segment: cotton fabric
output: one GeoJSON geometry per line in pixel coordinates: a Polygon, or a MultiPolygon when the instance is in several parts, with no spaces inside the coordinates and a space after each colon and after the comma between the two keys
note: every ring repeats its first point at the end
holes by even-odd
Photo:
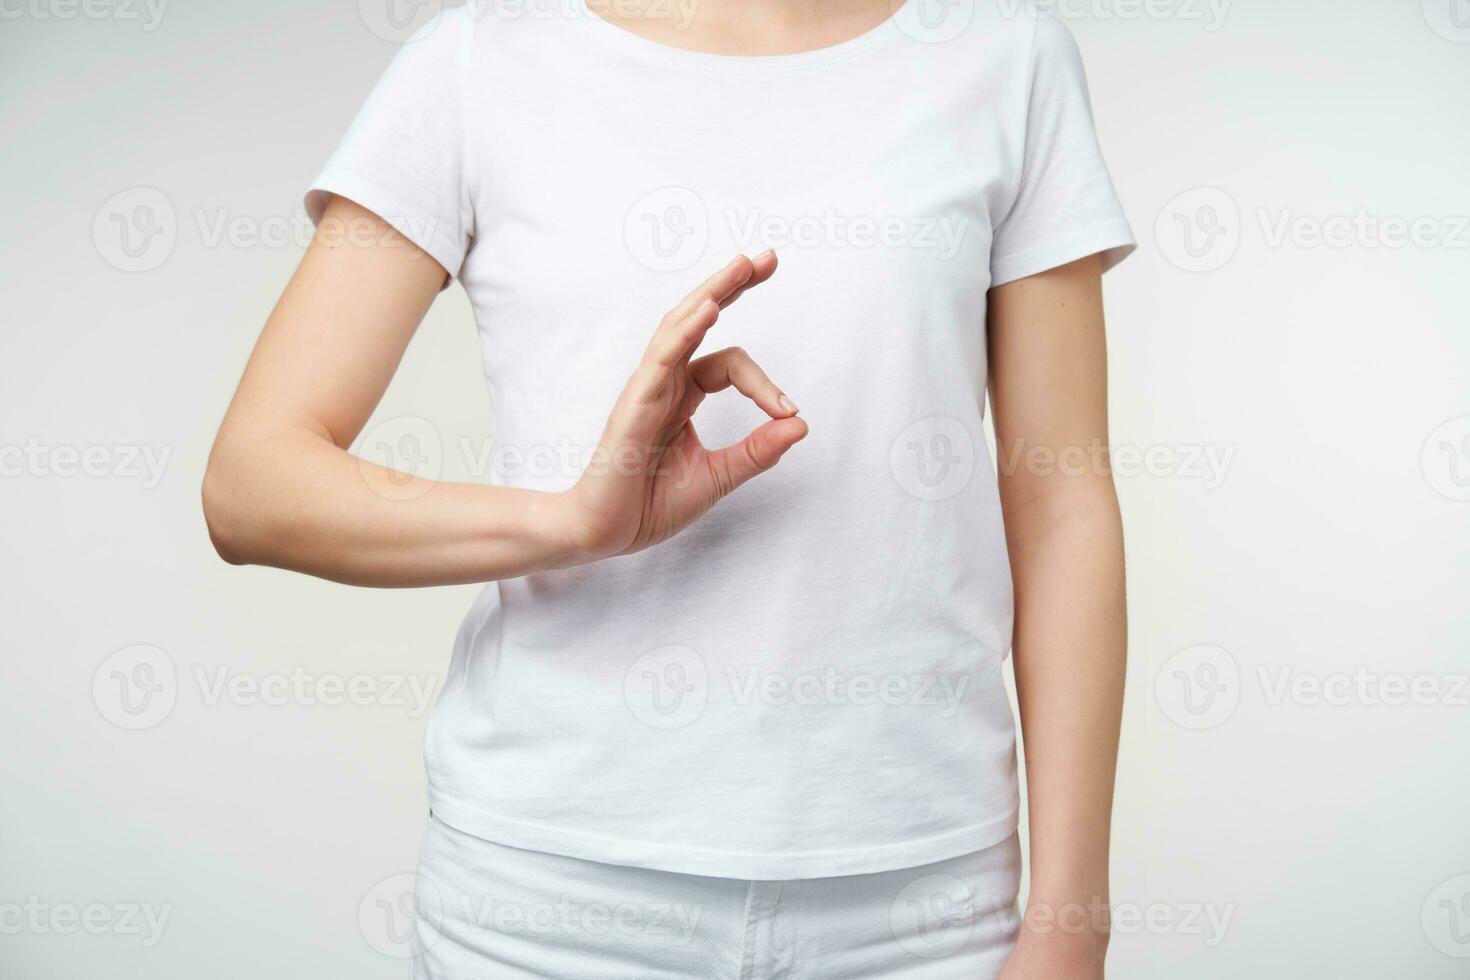
{"type": "MultiPolygon", "coordinates": [[[[398,54],[307,197],[314,218],[332,193],[355,200],[393,224],[461,282],[474,308],[495,436],[484,480],[542,491],[567,490],[592,458],[609,411],[663,313],[735,253],[778,248],[780,271],[722,315],[703,349],[743,346],[800,407],[811,433],[773,470],[748,483],[675,538],[636,555],[488,584],[463,622],[425,746],[433,809],[448,826],[506,845],[615,864],[742,879],[824,878],[917,866],[987,848],[1014,832],[1018,816],[1013,717],[1001,678],[1012,635],[1012,591],[994,468],[983,434],[988,289],[1096,253],[1111,268],[1134,244],[1098,148],[1079,52],[1063,24],[1026,7],[981,1],[955,36],[926,34],[910,3],[877,29],[836,47],[788,56],[743,59],[672,49],[615,27],[574,3],[449,9],[398,54]]],[[[733,391],[706,400],[694,420],[706,446],[733,443],[763,418],[733,391]]]]}

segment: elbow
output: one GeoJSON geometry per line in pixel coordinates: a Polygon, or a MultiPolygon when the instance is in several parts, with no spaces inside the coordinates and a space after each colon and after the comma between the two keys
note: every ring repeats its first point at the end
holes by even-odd
{"type": "Polygon", "coordinates": [[[230,565],[243,565],[252,563],[249,557],[252,551],[249,534],[238,502],[239,494],[234,482],[216,457],[212,457],[206,471],[201,490],[202,509],[210,540],[220,558],[230,565]]]}

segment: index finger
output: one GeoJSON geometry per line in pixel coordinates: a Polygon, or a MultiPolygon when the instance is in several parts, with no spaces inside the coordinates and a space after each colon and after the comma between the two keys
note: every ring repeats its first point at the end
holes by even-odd
{"type": "Polygon", "coordinates": [[[709,328],[717,320],[718,311],[734,299],[750,285],[757,272],[756,264],[743,255],[737,255],[729,264],[711,276],[683,298],[662,320],[648,346],[645,357],[664,367],[670,367],[692,354],[709,328]]]}
{"type": "Polygon", "coordinates": [[[741,254],[732,259],[730,264],[684,297],[670,313],[679,318],[687,316],[706,298],[711,298],[723,309],[735,302],[745,291],[768,280],[777,268],[777,258],[774,250],[768,249],[751,259],[747,259],[741,254]],[[750,269],[746,278],[718,295],[708,287],[719,277],[733,268],[744,268],[750,269]]]}

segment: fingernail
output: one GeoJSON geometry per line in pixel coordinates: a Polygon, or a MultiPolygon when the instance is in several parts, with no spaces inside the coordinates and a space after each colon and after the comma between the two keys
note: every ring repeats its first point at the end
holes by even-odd
{"type": "Polygon", "coordinates": [[[756,257],[757,261],[774,255],[774,248],[768,248],[756,257]]]}
{"type": "Polygon", "coordinates": [[[785,394],[781,394],[778,398],[778,405],[785,411],[793,415],[798,413],[798,408],[785,394]]]}

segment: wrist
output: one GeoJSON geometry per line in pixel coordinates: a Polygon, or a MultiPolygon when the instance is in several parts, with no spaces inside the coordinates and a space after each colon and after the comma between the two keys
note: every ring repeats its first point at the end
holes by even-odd
{"type": "Polygon", "coordinates": [[[1031,894],[1027,899],[1017,942],[1048,952],[1075,966],[1100,965],[1105,957],[1111,930],[1111,912],[1108,897],[1104,889],[1090,895],[1086,890],[1070,891],[1063,893],[1031,894]]]}
{"type": "Polygon", "coordinates": [[[1027,936],[1023,934],[1018,940],[1007,962],[1006,971],[1001,974],[1003,980],[1104,980],[1106,975],[1105,948],[1064,938],[1027,936]]]}
{"type": "Polygon", "coordinates": [[[591,560],[584,547],[579,543],[573,518],[574,509],[570,491],[552,492],[531,491],[527,500],[525,517],[527,529],[536,541],[538,550],[543,557],[541,563],[545,569],[567,568],[591,560]]]}

